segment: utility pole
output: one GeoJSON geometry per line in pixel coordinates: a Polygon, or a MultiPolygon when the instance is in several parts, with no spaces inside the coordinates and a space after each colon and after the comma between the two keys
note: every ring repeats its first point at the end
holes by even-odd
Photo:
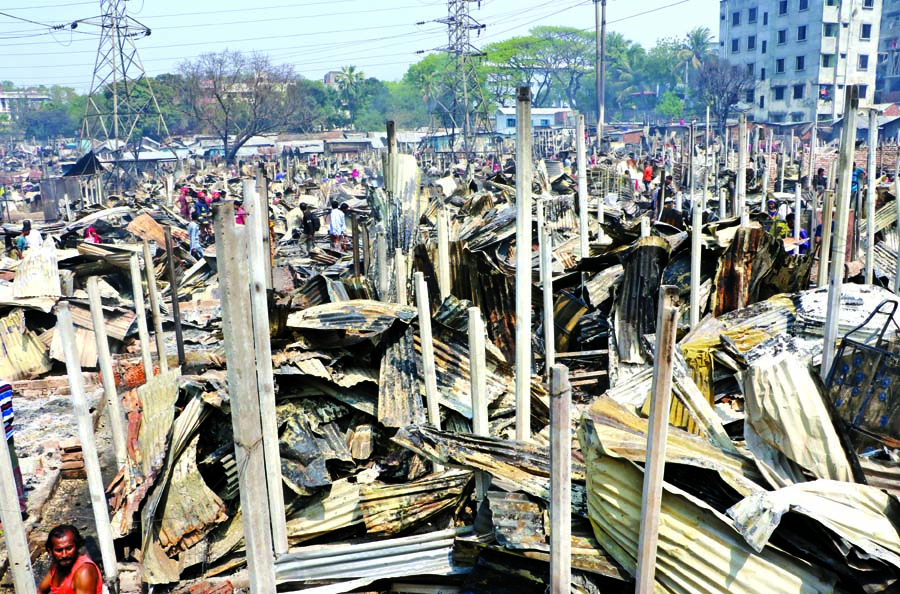
{"type": "Polygon", "coordinates": [[[597,118],[597,150],[599,151],[602,145],[603,128],[605,119],[605,54],[606,32],[606,8],[607,0],[594,0],[595,8],[596,44],[596,70],[597,118]]]}

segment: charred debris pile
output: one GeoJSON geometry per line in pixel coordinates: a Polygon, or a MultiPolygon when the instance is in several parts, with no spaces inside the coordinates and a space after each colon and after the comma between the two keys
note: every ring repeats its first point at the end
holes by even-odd
{"type": "MultiPolygon", "coordinates": [[[[516,226],[515,171],[426,179],[401,163],[392,174],[410,182],[395,192],[372,187],[230,178],[213,169],[179,179],[177,185],[236,198],[255,190],[268,199],[268,315],[288,553],[274,560],[280,590],[317,592],[390,591],[543,592],[549,582],[549,405],[543,324],[553,317],[555,360],[568,365],[574,393],[572,440],[572,591],[605,593],[631,591],[636,562],[659,290],[661,285],[677,285],[681,299],[656,578],[660,592],[892,592],[900,575],[900,484],[896,297],[881,286],[846,284],[842,295],[841,346],[827,382],[819,379],[827,290],[810,288],[817,255],[791,253],[766,215],[709,222],[701,228],[700,324],[689,328],[691,232],[663,223],[640,225],[647,199],[631,191],[610,159],[589,171],[589,210],[579,213],[575,179],[538,166],[531,193],[551,239],[552,313],[543,312],[539,242],[526,246],[532,256],[533,320],[530,441],[515,441],[515,280],[516,226]],[[468,308],[477,307],[486,331],[485,372],[488,424],[482,435],[473,431],[468,308]],[[335,250],[327,236],[331,198],[349,204],[347,245],[335,250]],[[440,429],[427,416],[423,346],[433,351],[440,429]],[[307,202],[323,222],[309,253],[300,232],[299,202],[307,202]],[[432,341],[422,345],[416,272],[424,273],[432,341]],[[579,217],[588,217],[590,254],[580,254],[579,217]]],[[[22,385],[64,373],[55,316],[57,302],[67,301],[74,319],[82,368],[98,368],[86,279],[99,276],[102,311],[126,425],[127,459],[106,489],[118,561],[140,564],[141,580],[150,585],[228,584],[247,562],[239,489],[243,469],[233,435],[219,272],[225,246],[208,244],[201,259],[189,254],[185,220],[162,184],[149,183],[133,196],[111,197],[105,205],[74,210],[73,221],[34,225],[47,240],[20,260],[0,261],[2,376],[22,385]],[[141,341],[141,317],[164,335],[141,341]],[[86,227],[97,229],[104,243],[83,241],[86,227]],[[173,317],[172,292],[177,296],[180,325],[173,317]],[[149,379],[142,350],[153,354],[149,379]],[[143,272],[133,285],[135,255],[143,272]]],[[[886,191],[876,218],[879,277],[894,278],[897,246],[893,195],[886,191]]],[[[248,227],[260,218],[250,209],[248,227]]],[[[4,225],[8,238],[20,228],[4,225]]]]}

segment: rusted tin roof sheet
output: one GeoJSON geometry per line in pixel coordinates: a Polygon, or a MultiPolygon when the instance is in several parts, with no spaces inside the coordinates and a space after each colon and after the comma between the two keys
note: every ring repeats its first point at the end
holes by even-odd
{"type": "Polygon", "coordinates": [[[0,355],[0,376],[6,381],[12,381],[32,379],[51,370],[51,363],[47,347],[41,342],[36,334],[26,326],[25,312],[21,309],[15,309],[0,320],[0,347],[2,351],[0,355]]]}

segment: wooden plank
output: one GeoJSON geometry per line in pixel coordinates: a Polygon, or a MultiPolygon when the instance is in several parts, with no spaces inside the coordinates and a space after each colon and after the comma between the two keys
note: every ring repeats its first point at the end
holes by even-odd
{"type": "Polygon", "coordinates": [[[516,231],[516,279],[515,348],[516,440],[527,441],[531,434],[531,373],[532,351],[531,337],[532,257],[532,173],[533,169],[532,152],[531,89],[527,86],[517,88],[516,137],[516,194],[517,208],[516,231]]]}
{"type": "Polygon", "coordinates": [[[227,374],[237,467],[241,469],[239,476],[239,490],[250,587],[252,594],[269,594],[276,591],[273,546],[266,479],[266,469],[264,451],[260,445],[263,439],[259,398],[256,396],[257,386],[251,317],[246,314],[250,309],[249,291],[250,280],[246,257],[247,249],[246,227],[235,225],[234,204],[227,202],[214,207],[214,219],[222,308],[222,321],[227,364],[227,374]]]}
{"type": "Polygon", "coordinates": [[[438,395],[431,323],[431,315],[427,284],[422,271],[415,274],[417,304],[418,310],[420,337],[422,349],[423,368],[429,422],[437,429],[441,429],[441,421],[439,409],[438,395]]]}
{"type": "Polygon", "coordinates": [[[440,297],[442,301],[451,294],[451,278],[449,248],[449,225],[446,211],[443,204],[438,211],[437,216],[438,262],[438,282],[440,293],[440,297]]]}
{"type": "Polygon", "coordinates": [[[88,282],[88,292],[102,383],[109,411],[109,422],[117,465],[120,469],[127,463],[127,434],[125,429],[124,412],[115,383],[115,378],[106,330],[99,287],[98,277],[89,277],[88,282]]]}
{"type": "Polygon", "coordinates": [[[274,552],[276,556],[286,554],[289,548],[287,535],[285,506],[283,493],[273,370],[266,279],[267,256],[260,226],[253,224],[252,218],[261,216],[260,195],[252,190],[249,196],[251,210],[250,221],[246,226],[250,277],[250,302],[252,314],[253,341],[256,357],[257,386],[264,454],[269,508],[274,552]]]}
{"type": "MultiPolygon", "coordinates": [[[[484,323],[479,307],[469,307],[468,312],[468,333],[470,361],[470,379],[473,413],[472,424],[473,434],[486,437],[490,437],[487,389],[486,351],[485,344],[486,340],[484,323]]],[[[476,499],[481,502],[485,497],[490,484],[490,476],[486,473],[480,471],[475,474],[476,484],[476,499]]]]}
{"type": "Polygon", "coordinates": [[[635,593],[644,594],[654,591],[655,571],[659,529],[669,412],[671,404],[675,341],[678,311],[675,303],[678,293],[677,286],[661,286],[657,323],[657,333],[654,372],[651,393],[651,408],[642,500],[642,509],[638,550],[636,585],[635,593]]]}
{"type": "Polygon", "coordinates": [[[167,254],[167,260],[169,277],[172,308],[172,314],[175,328],[177,352],[178,356],[178,363],[181,367],[186,363],[182,327],[178,297],[178,283],[174,261],[172,235],[172,230],[171,226],[166,226],[165,231],[165,242],[167,254]]]}
{"type": "Polygon", "coordinates": [[[551,522],[550,543],[551,593],[567,593],[571,591],[571,464],[572,436],[571,413],[572,400],[571,388],[568,381],[568,369],[562,365],[555,365],[551,368],[550,379],[550,453],[551,491],[550,514],[551,522]]]}
{"type": "Polygon", "coordinates": [[[143,242],[143,250],[144,270],[147,284],[155,335],[160,372],[163,373],[168,369],[166,356],[165,343],[165,336],[163,330],[158,291],[152,256],[150,249],[149,242],[145,239],[143,242]]]}
{"type": "Polygon", "coordinates": [[[4,435],[0,439],[0,520],[3,526],[3,535],[16,594],[37,594],[34,572],[31,562],[29,545],[23,520],[20,514],[20,508],[11,460],[10,447],[4,435]]]}
{"type": "Polygon", "coordinates": [[[85,468],[87,476],[90,498],[96,526],[97,538],[103,564],[105,577],[104,582],[111,593],[118,592],[118,569],[104,486],[94,434],[93,419],[86,399],[79,357],[75,340],[75,331],[68,302],[60,301],[57,306],[57,328],[61,335],[65,361],[72,393],[71,398],[82,448],[85,468]]]}
{"type": "Polygon", "coordinates": [[[146,377],[148,382],[153,376],[153,364],[151,354],[149,331],[146,318],[146,309],[145,307],[138,254],[132,254],[130,258],[130,274],[132,283],[134,303],[138,327],[140,346],[141,344],[141,355],[146,377]]]}

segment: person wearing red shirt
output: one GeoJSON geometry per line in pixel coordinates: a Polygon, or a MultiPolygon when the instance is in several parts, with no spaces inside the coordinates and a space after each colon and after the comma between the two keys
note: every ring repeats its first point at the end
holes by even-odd
{"type": "Polygon", "coordinates": [[[650,185],[653,178],[653,168],[649,161],[645,161],[645,166],[643,172],[643,181],[645,188],[645,192],[649,194],[650,190],[650,185]]]}
{"type": "Polygon", "coordinates": [[[51,568],[38,587],[39,594],[102,594],[102,581],[99,569],[87,554],[81,553],[84,541],[76,527],[72,525],[65,524],[54,527],[50,532],[45,546],[51,559],[51,568]]]}

